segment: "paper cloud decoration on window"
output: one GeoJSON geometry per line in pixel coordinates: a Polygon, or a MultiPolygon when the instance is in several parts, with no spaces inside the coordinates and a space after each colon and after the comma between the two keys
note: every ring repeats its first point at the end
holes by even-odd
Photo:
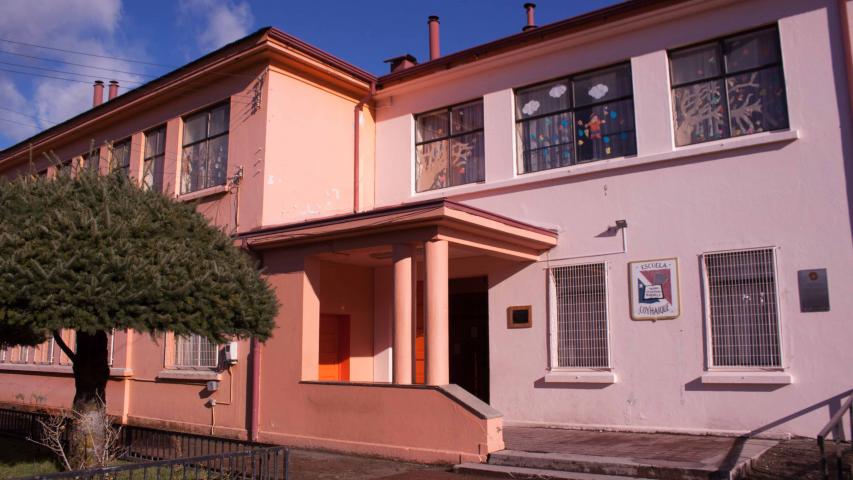
{"type": "Polygon", "coordinates": [[[561,84],[555,86],[550,89],[549,94],[552,98],[558,98],[564,95],[567,90],[567,86],[561,84]]]}
{"type": "Polygon", "coordinates": [[[588,92],[589,96],[597,100],[602,98],[608,93],[609,89],[606,85],[599,83],[590,88],[588,92]]]}
{"type": "Polygon", "coordinates": [[[540,104],[537,100],[531,100],[524,105],[522,109],[522,113],[526,115],[531,115],[538,111],[540,104]]]}

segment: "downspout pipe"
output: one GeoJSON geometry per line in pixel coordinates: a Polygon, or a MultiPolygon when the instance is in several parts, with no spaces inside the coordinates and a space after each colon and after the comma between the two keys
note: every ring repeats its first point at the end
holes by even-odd
{"type": "MultiPolygon", "coordinates": [[[[260,424],[260,395],[261,343],[257,338],[252,338],[250,345],[249,363],[248,364],[249,370],[248,374],[250,381],[250,391],[251,403],[249,413],[248,440],[257,443],[259,440],[260,424]]],[[[248,253],[258,261],[259,266],[263,267],[263,257],[257,252],[253,251],[246,238],[243,238],[241,248],[248,253]]]]}
{"type": "Polygon", "coordinates": [[[357,213],[360,209],[360,137],[361,133],[360,130],[361,116],[364,106],[368,104],[373,98],[376,92],[376,82],[371,80],[368,94],[359,101],[354,108],[354,144],[353,177],[353,213],[357,213]]]}
{"type": "Polygon", "coordinates": [[[851,32],[849,4],[849,0],[838,0],[838,14],[840,18],[842,33],[842,46],[845,57],[845,69],[847,84],[848,101],[851,115],[851,119],[853,119],[853,35],[851,32]]]}

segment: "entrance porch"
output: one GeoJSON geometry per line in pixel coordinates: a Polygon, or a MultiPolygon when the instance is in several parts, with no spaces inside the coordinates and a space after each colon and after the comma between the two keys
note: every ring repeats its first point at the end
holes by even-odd
{"type": "MultiPolygon", "coordinates": [[[[244,236],[243,245],[260,255],[285,308],[271,343],[285,343],[290,347],[275,354],[276,362],[297,364],[294,383],[277,388],[281,395],[260,395],[278,403],[285,395],[293,413],[302,412],[298,436],[280,421],[263,422],[271,414],[261,407],[261,436],[287,444],[310,436],[310,446],[384,455],[423,461],[458,461],[457,457],[483,461],[488,453],[503,448],[500,413],[489,407],[489,289],[497,271],[509,274],[538,259],[540,254],[556,244],[556,233],[449,201],[439,200],[258,231],[244,236]]],[[[273,355],[266,346],[264,362],[273,355]]]]}

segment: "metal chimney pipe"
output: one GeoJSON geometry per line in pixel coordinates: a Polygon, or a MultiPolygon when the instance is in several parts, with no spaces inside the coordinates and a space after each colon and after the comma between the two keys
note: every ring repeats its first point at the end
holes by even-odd
{"type": "Polygon", "coordinates": [[[118,95],[118,91],[119,85],[118,81],[112,80],[109,83],[109,87],[108,100],[112,100],[118,95]]]}
{"type": "Polygon", "coordinates": [[[536,28],[534,16],[534,13],[536,5],[533,3],[525,3],[524,5],[527,15],[527,25],[523,27],[523,31],[527,31],[536,28]]]}
{"type": "Polygon", "coordinates": [[[440,57],[439,27],[439,16],[428,16],[429,34],[429,40],[430,60],[434,60],[440,57]]]}
{"type": "Polygon", "coordinates": [[[95,80],[93,88],[93,97],[92,106],[95,107],[103,103],[104,82],[100,80],[95,80]]]}

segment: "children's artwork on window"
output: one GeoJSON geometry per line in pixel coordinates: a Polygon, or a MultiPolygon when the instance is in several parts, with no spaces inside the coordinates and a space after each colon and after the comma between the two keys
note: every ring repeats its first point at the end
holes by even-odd
{"type": "Polygon", "coordinates": [[[516,92],[516,111],[518,156],[518,167],[520,174],[568,166],[580,162],[636,154],[636,147],[630,64],[625,63],[581,74],[554,82],[550,82],[521,89],[516,92]]]}
{"type": "Polygon", "coordinates": [[[772,68],[734,76],[727,80],[729,103],[729,113],[732,136],[745,135],[785,127],[787,117],[784,88],[780,81],[781,73],[772,68]]]}
{"type": "Polygon", "coordinates": [[[721,138],[728,136],[724,108],[722,86],[720,81],[710,81],[674,89],[673,94],[676,145],[681,146],[721,138]]]}
{"type": "Polygon", "coordinates": [[[679,146],[785,128],[788,124],[787,106],[777,28],[772,27],[670,52],[670,69],[673,88],[673,115],[675,127],[675,144],[679,146]]]}
{"type": "Polygon", "coordinates": [[[416,136],[415,189],[419,192],[476,182],[485,180],[483,129],[483,108],[482,101],[476,101],[416,116],[416,136]]]}

